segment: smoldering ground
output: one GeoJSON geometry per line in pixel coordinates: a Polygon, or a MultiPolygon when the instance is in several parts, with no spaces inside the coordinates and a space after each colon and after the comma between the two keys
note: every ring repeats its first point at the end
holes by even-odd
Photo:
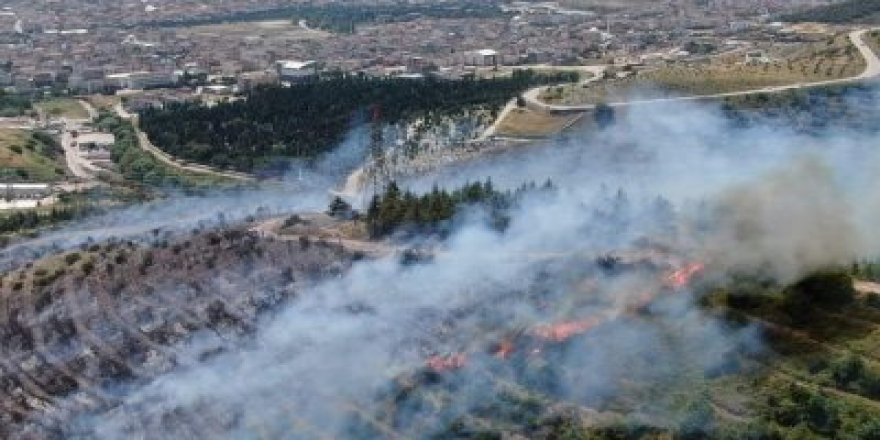
{"type": "Polygon", "coordinates": [[[420,436],[441,433],[460,417],[484,414],[523,392],[549,403],[561,400],[594,408],[590,415],[601,420],[609,402],[625,393],[642,402],[629,410],[653,424],[675,423],[665,402],[648,398],[652,389],[691,384],[713,371],[725,371],[733,354],[761,348],[753,328],[732,327],[699,311],[688,288],[669,288],[664,282],[667,272],[693,260],[705,261],[712,274],[731,270],[768,270],[785,282],[820,266],[877,254],[878,243],[867,219],[876,215],[877,185],[871,185],[878,159],[875,136],[829,131],[820,138],[800,135],[772,125],[732,130],[715,106],[676,105],[635,108],[613,128],[599,134],[581,134],[553,145],[515,153],[488,164],[478,164],[408,182],[414,189],[491,177],[498,187],[514,187],[526,180],[552,179],[560,189],[554,194],[525,198],[513,212],[510,227],[503,234],[485,227],[478,215],[466,216],[431,263],[403,267],[393,259],[361,262],[341,277],[307,291],[261,328],[250,345],[177,370],[129,393],[114,410],[81,418],[65,428],[67,436],[177,438],[207,433],[226,438],[312,438],[420,436]],[[541,341],[535,329],[548,324],[595,318],[598,323],[579,337],[552,344],[541,341]],[[630,268],[610,271],[595,265],[595,257],[620,250],[652,254],[630,268]],[[426,379],[413,373],[425,369],[426,358],[464,353],[468,359],[426,379]],[[518,354],[500,360],[490,346],[511,337],[518,354]]]}

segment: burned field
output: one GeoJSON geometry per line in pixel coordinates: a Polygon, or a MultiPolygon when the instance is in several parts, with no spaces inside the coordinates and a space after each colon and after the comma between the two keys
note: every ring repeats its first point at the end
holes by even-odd
{"type": "Polygon", "coordinates": [[[262,315],[295,297],[301,289],[319,280],[339,273],[349,266],[352,257],[340,247],[323,242],[286,242],[263,239],[245,230],[235,228],[181,235],[156,232],[147,243],[121,240],[85,245],[78,249],[40,259],[4,275],[0,289],[0,342],[3,352],[0,358],[0,405],[3,421],[0,436],[8,438],[28,427],[43,434],[60,434],[77,415],[102,412],[115,406],[125,391],[173,369],[204,360],[248,339],[262,315]],[[179,351],[177,347],[198,338],[199,350],[179,351]]]}
{"type": "MultiPolygon", "coordinates": [[[[315,428],[314,417],[300,416],[302,396],[291,397],[278,409],[269,410],[257,421],[243,408],[225,401],[199,400],[187,406],[150,408],[151,401],[129,402],[126,396],[167,374],[205,364],[232,351],[249,351],[260,341],[254,338],[261,321],[271,321],[284,304],[294,308],[301,292],[347,272],[358,257],[336,244],[320,241],[284,240],[252,232],[242,227],[178,234],[155,231],[144,241],[110,240],[45,257],[8,272],[2,280],[2,412],[5,437],[71,438],[101,436],[92,420],[107,416],[121,420],[114,433],[147,438],[192,438],[267,431],[271,437],[315,428]]],[[[419,437],[423,432],[472,431],[490,413],[506,417],[497,405],[531,408],[533,418],[578,412],[603,420],[617,414],[558,403],[569,399],[598,407],[608,402],[604,398],[576,399],[566,389],[577,369],[571,363],[570,354],[597,349],[605,332],[616,333],[618,327],[651,320],[653,302],[678,296],[704,268],[698,264],[677,265],[666,261],[621,262],[611,257],[586,262],[580,257],[570,261],[546,261],[534,282],[518,290],[501,289],[452,307],[420,307],[403,321],[412,333],[395,339],[393,357],[401,366],[369,392],[352,399],[324,396],[329,406],[339,413],[338,426],[313,432],[330,437],[343,432],[356,438],[419,437]],[[593,281],[611,274],[654,277],[652,288],[613,305],[594,291],[593,281]],[[492,308],[492,302],[512,302],[538,310],[542,320],[520,317],[509,308],[492,308]],[[486,404],[476,404],[476,396],[492,395],[486,404]],[[561,274],[570,290],[558,291],[561,274]],[[563,314],[553,304],[566,303],[563,314]]],[[[369,300],[343,298],[334,312],[352,319],[379,314],[369,300]]],[[[406,270],[418,270],[421,263],[410,269],[403,258],[393,263],[406,270]]],[[[498,420],[494,416],[490,423],[519,424],[519,420],[498,420]]],[[[629,355],[648,360],[652,356],[637,350],[629,355]]]]}

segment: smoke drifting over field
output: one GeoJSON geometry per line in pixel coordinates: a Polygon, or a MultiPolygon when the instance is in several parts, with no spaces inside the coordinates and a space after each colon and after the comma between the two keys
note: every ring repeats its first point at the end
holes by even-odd
{"type": "MultiPolygon", "coordinates": [[[[354,438],[427,436],[447,428],[454,419],[503,404],[504,396],[525,390],[541,399],[563,400],[596,408],[579,416],[602,421],[604,404],[624,392],[634,393],[690,381],[729,367],[730,353],[761,349],[753,327],[731,328],[697,309],[689,283],[670,282],[676,271],[702,261],[710,278],[734,271],[763,271],[786,282],[823,265],[848,263],[854,258],[878,255],[880,237],[870,226],[880,207],[880,186],[873,182],[878,166],[877,138],[831,132],[823,139],[801,136],[773,126],[734,130],[713,106],[674,105],[637,107],[606,132],[575,134],[551,147],[535,147],[406,182],[413,188],[425,189],[491,177],[496,186],[515,187],[527,180],[553,180],[559,191],[527,197],[513,213],[511,226],[502,234],[485,227],[478,213],[464,217],[446,245],[430,262],[403,267],[394,258],[360,262],[349,271],[302,294],[264,325],[248,343],[202,362],[185,365],[126,394],[117,410],[78,419],[65,433],[71,436],[181,438],[191,433],[232,438],[354,438]],[[615,252],[622,257],[612,268],[597,266],[595,258],[615,252]],[[437,376],[426,379],[413,373],[428,368],[437,376]],[[577,338],[557,337],[568,328],[577,338]]],[[[161,216],[212,217],[234,205],[316,209],[327,200],[326,186],[316,185],[296,193],[269,190],[229,196],[170,201],[161,216]]],[[[664,420],[667,402],[647,398],[635,411],[649,421],[664,420]]]]}

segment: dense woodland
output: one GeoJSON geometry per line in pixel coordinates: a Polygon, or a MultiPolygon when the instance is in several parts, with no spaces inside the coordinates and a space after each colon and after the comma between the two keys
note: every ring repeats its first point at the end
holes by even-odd
{"type": "Polygon", "coordinates": [[[522,186],[514,191],[499,191],[494,188],[491,181],[482,182],[470,183],[451,191],[443,190],[436,187],[429,193],[418,195],[409,191],[402,191],[394,181],[388,184],[384,192],[373,197],[366,213],[366,220],[370,234],[375,238],[383,237],[398,232],[447,234],[451,229],[451,223],[456,215],[468,207],[479,207],[485,209],[491,226],[502,231],[509,222],[508,210],[526,193],[537,191],[551,191],[555,186],[549,181],[539,188],[534,182],[522,186]]]}
{"type": "Polygon", "coordinates": [[[13,94],[0,90],[0,117],[12,117],[21,116],[31,111],[32,107],[31,101],[29,97],[17,94],[13,94]]]}
{"type": "Polygon", "coordinates": [[[497,5],[489,4],[475,0],[463,0],[453,3],[441,3],[382,5],[331,3],[320,5],[302,4],[258,10],[216,14],[151,21],[138,25],[156,27],[177,27],[203,25],[221,23],[285,19],[306,20],[311,26],[337,32],[352,32],[358,24],[375,22],[408,21],[423,17],[436,18],[488,18],[502,15],[502,11],[497,5]]]}
{"type": "Polygon", "coordinates": [[[295,21],[305,20],[308,26],[339,33],[354,33],[359,25],[373,23],[404,22],[419,18],[448,18],[452,19],[471,18],[489,18],[501,16],[503,13],[498,5],[485,2],[471,0],[452,4],[439,3],[384,5],[360,5],[344,4],[312,5],[304,4],[293,7],[291,12],[295,21]]]}
{"type": "Polygon", "coordinates": [[[216,167],[250,171],[264,167],[275,159],[287,157],[311,157],[330,150],[341,141],[354,122],[368,120],[369,109],[374,109],[382,123],[392,124],[421,118],[430,119],[437,115],[456,115],[473,108],[484,108],[494,113],[508,100],[531,87],[540,84],[576,81],[577,73],[539,74],[529,70],[521,70],[506,78],[453,80],[433,79],[378,79],[360,76],[335,75],[321,80],[289,87],[265,87],[254,90],[244,99],[209,107],[195,103],[172,104],[163,109],[148,109],[141,114],[141,126],[155,144],[174,156],[216,167]]]}
{"type": "Polygon", "coordinates": [[[838,3],[814,8],[801,12],[787,15],[782,17],[785,21],[797,22],[801,21],[812,22],[839,23],[850,23],[875,18],[880,11],[880,0],[849,0],[838,3]]]}
{"type": "Polygon", "coordinates": [[[876,132],[879,128],[876,123],[880,115],[880,108],[876,107],[877,91],[875,87],[863,84],[834,86],[793,90],[782,93],[758,94],[727,98],[722,102],[722,111],[737,129],[756,124],[776,123],[805,134],[820,134],[830,129],[837,129],[855,132],[876,132]]]}

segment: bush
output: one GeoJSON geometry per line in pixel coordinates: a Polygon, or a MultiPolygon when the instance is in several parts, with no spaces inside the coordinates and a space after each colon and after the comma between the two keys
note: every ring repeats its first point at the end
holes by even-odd
{"type": "Polygon", "coordinates": [[[813,307],[822,307],[836,309],[854,302],[856,294],[851,276],[844,271],[838,270],[830,270],[816,273],[805,278],[786,289],[784,293],[784,306],[789,312],[800,313],[806,313],[813,307]]]}
{"type": "Polygon", "coordinates": [[[79,261],[81,259],[81,255],[80,254],[75,252],[67,255],[64,257],[64,261],[65,261],[67,265],[72,265],[79,261]]]}

